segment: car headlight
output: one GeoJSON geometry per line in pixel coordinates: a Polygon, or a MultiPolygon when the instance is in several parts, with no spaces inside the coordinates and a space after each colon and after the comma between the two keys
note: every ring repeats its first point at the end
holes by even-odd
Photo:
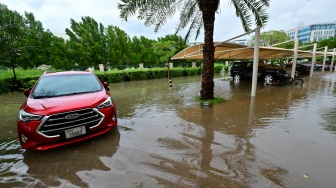
{"type": "Polygon", "coordinates": [[[20,110],[19,113],[19,120],[22,122],[27,122],[34,121],[42,119],[43,116],[39,115],[33,114],[28,113],[23,110],[20,110]]]}
{"type": "Polygon", "coordinates": [[[108,97],[104,102],[97,106],[98,109],[110,107],[112,106],[112,101],[111,97],[108,97]]]}

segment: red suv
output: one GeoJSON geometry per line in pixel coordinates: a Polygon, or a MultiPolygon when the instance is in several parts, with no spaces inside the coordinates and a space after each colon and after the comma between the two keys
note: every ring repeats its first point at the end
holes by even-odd
{"type": "Polygon", "coordinates": [[[110,95],[107,82],[102,83],[92,72],[78,71],[70,71],[68,72],[46,73],[41,76],[32,89],[27,89],[23,92],[27,97],[26,102],[21,106],[17,123],[18,129],[18,138],[23,149],[44,150],[70,144],[91,138],[105,133],[117,125],[117,117],[115,105],[110,95]]]}

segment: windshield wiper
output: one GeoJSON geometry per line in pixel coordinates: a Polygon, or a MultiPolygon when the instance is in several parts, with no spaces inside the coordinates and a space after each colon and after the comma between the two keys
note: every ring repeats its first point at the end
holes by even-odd
{"type": "Polygon", "coordinates": [[[91,93],[98,92],[96,91],[87,91],[83,92],[75,92],[69,93],[58,95],[59,96],[67,96],[80,94],[91,93]]]}
{"type": "Polygon", "coordinates": [[[58,95],[39,95],[41,96],[37,95],[38,96],[33,95],[33,98],[36,99],[49,98],[58,97],[58,95]]]}
{"type": "Polygon", "coordinates": [[[62,94],[56,95],[33,95],[34,100],[35,99],[50,98],[64,96],[68,96],[80,94],[91,93],[98,92],[96,91],[87,91],[83,92],[75,92],[62,94]]]}

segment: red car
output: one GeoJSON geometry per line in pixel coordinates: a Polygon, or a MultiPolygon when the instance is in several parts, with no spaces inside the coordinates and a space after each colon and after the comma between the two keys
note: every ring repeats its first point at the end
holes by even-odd
{"type": "Polygon", "coordinates": [[[117,120],[116,107],[109,91],[107,82],[102,83],[92,72],[78,71],[70,71],[68,72],[46,73],[41,76],[32,89],[27,89],[23,92],[27,97],[26,102],[21,106],[17,123],[18,131],[18,138],[23,149],[41,150],[45,150],[74,143],[104,134],[117,125],[117,120]]]}

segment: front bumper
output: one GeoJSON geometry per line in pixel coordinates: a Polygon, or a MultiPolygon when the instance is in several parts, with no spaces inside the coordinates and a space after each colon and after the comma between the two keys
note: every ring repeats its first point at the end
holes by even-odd
{"type": "Polygon", "coordinates": [[[67,145],[75,143],[95,137],[104,134],[117,125],[117,119],[116,112],[113,106],[113,107],[100,109],[99,112],[103,114],[104,116],[102,120],[98,125],[91,127],[86,127],[86,134],[75,137],[74,138],[66,139],[63,133],[57,136],[49,137],[44,135],[39,132],[40,127],[42,122],[40,121],[33,121],[25,123],[18,121],[17,123],[18,133],[18,137],[21,145],[23,149],[41,150],[45,150],[67,145]]]}

